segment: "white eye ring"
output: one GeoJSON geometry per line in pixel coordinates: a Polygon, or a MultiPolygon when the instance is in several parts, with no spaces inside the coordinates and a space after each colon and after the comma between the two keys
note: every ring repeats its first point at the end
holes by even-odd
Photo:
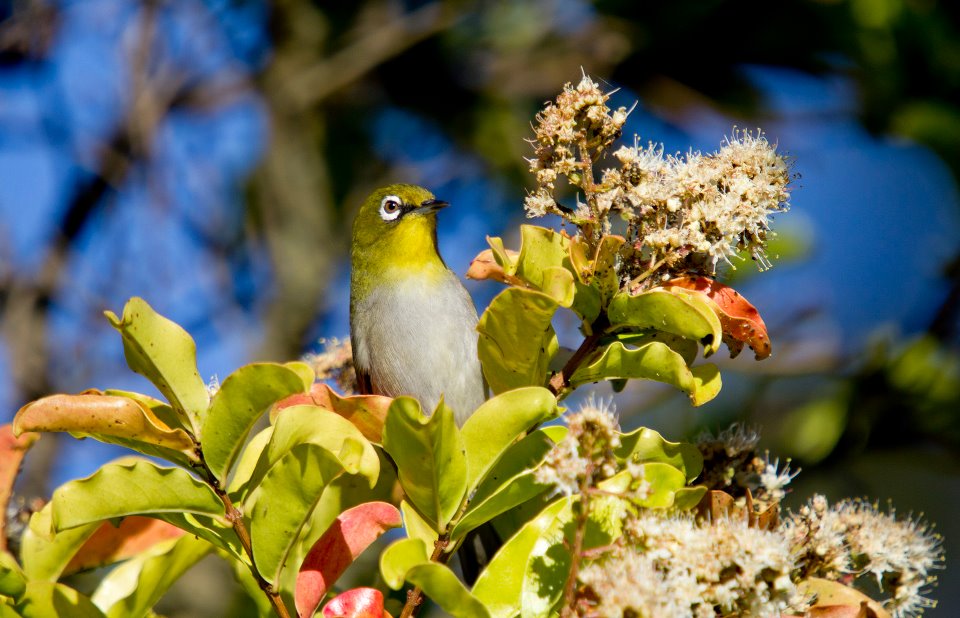
{"type": "Polygon", "coordinates": [[[379,213],[382,219],[386,221],[392,221],[397,219],[400,215],[402,211],[402,200],[398,197],[394,195],[387,195],[381,202],[379,213]]]}

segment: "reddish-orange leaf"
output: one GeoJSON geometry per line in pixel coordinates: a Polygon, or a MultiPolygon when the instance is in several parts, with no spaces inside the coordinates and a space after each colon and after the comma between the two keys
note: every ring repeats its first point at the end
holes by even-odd
{"type": "Polygon", "coordinates": [[[15,438],[11,424],[0,425],[0,551],[6,551],[6,518],[7,506],[11,497],[14,483],[25,453],[40,436],[35,433],[25,433],[15,438]]]}
{"type": "Polygon", "coordinates": [[[771,342],[765,325],[757,309],[734,289],[709,278],[698,276],[688,276],[670,280],[664,287],[678,287],[703,294],[715,308],[723,330],[724,338],[733,358],[739,353],[744,343],[753,348],[757,361],[766,358],[771,354],[771,342]]]}
{"type": "MultiPolygon", "coordinates": [[[[397,508],[385,502],[368,502],[342,512],[309,551],[302,564],[296,582],[295,599],[299,616],[311,616],[333,584],[362,551],[387,530],[402,525],[401,513],[397,508]]],[[[351,613],[334,615],[364,616],[368,615],[351,613]]]]}
{"type": "Polygon", "coordinates": [[[105,521],[80,548],[65,568],[64,575],[111,564],[134,556],[165,540],[177,538],[185,534],[183,530],[161,520],[140,516],[128,516],[122,520],[119,527],[105,521]]]}
{"type": "Polygon", "coordinates": [[[276,414],[282,409],[296,405],[314,405],[333,412],[347,419],[370,441],[377,443],[382,442],[382,432],[388,408],[392,402],[391,398],[379,395],[358,395],[342,397],[325,384],[316,382],[308,393],[292,395],[277,403],[271,412],[271,418],[275,418],[276,414]]]}
{"type": "MultiPolygon", "coordinates": [[[[472,262],[465,277],[476,280],[484,280],[489,279],[512,285],[526,285],[518,277],[506,273],[501,265],[497,263],[492,249],[486,249],[476,256],[472,262]]],[[[514,251],[507,250],[508,256],[515,257],[519,254],[514,251]]]]}
{"type": "Polygon", "coordinates": [[[330,601],[323,609],[323,618],[391,618],[390,614],[385,611],[383,596],[380,591],[372,588],[355,588],[342,593],[330,601]]]}

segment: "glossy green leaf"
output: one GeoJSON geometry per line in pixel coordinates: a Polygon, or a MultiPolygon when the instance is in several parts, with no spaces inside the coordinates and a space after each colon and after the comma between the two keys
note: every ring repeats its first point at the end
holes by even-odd
{"type": "Polygon", "coordinates": [[[679,510],[689,510],[697,506],[707,491],[707,487],[702,485],[700,486],[686,487],[676,490],[672,507],[679,510]]]}
{"type": "Polygon", "coordinates": [[[435,603],[448,615],[458,618],[489,618],[490,614],[482,603],[469,592],[454,572],[447,565],[436,563],[427,563],[414,566],[405,575],[405,580],[422,589],[426,596],[435,603]]]}
{"type": "MultiPolygon", "coordinates": [[[[568,254],[570,241],[560,233],[552,229],[530,225],[521,225],[521,247],[517,266],[516,275],[527,281],[536,288],[546,291],[544,283],[545,277],[555,278],[555,275],[547,275],[548,270],[557,267],[564,268],[565,262],[569,264],[568,254]]],[[[572,284],[572,275],[569,283],[572,284]]]]}
{"type": "Polygon", "coordinates": [[[561,307],[571,307],[575,299],[576,289],[574,281],[574,277],[569,270],[559,266],[545,269],[543,272],[543,280],[541,286],[541,291],[554,299],[561,307]]]}
{"type": "Polygon", "coordinates": [[[495,297],[481,317],[477,327],[479,333],[478,353],[486,380],[495,394],[525,386],[542,386],[546,381],[548,364],[559,348],[551,320],[559,305],[551,296],[532,290],[512,287],[505,290],[495,297]]]}
{"type": "Polygon", "coordinates": [[[722,387],[722,380],[719,368],[715,365],[709,363],[689,368],[693,377],[695,386],[690,394],[691,402],[694,406],[699,406],[712,400],[718,395],[722,387]]]}
{"type": "Polygon", "coordinates": [[[24,592],[26,588],[26,578],[20,567],[12,555],[6,551],[0,550],[0,596],[12,597],[16,598],[21,596],[24,592]]]}
{"type": "Polygon", "coordinates": [[[432,548],[439,537],[438,533],[433,528],[430,522],[424,519],[414,507],[407,500],[402,500],[400,509],[402,514],[405,530],[408,537],[422,540],[428,548],[432,548]]]}
{"type": "Polygon", "coordinates": [[[526,524],[512,537],[503,546],[480,575],[473,588],[473,595],[484,604],[494,618],[509,618],[518,614],[521,607],[521,596],[527,564],[536,544],[546,530],[550,527],[561,512],[569,512],[572,496],[554,502],[526,524]]]}
{"type": "Polygon", "coordinates": [[[130,369],[148,378],[168,400],[186,426],[197,432],[201,424],[209,403],[209,395],[206,386],[197,369],[195,343],[188,333],[177,324],[155,312],[146,301],[138,297],[133,297],[125,304],[122,319],[110,311],[105,312],[106,317],[122,336],[125,356],[130,369]]]}
{"type": "Polygon", "coordinates": [[[184,429],[169,426],[148,407],[136,399],[123,396],[109,395],[94,390],[75,395],[59,394],[41,398],[22,407],[16,415],[13,426],[17,434],[27,431],[48,432],[68,432],[77,437],[91,437],[102,442],[121,445],[147,455],[158,457],[186,466],[199,461],[194,440],[184,429]]]}
{"type": "Polygon", "coordinates": [[[696,359],[699,352],[699,345],[697,341],[661,331],[654,331],[629,332],[617,334],[617,340],[631,348],[640,347],[651,342],[658,341],[663,343],[682,356],[687,365],[691,365],[696,359]]]}
{"type": "Polygon", "coordinates": [[[399,397],[390,405],[383,434],[383,446],[396,463],[400,482],[409,501],[438,532],[443,532],[447,524],[460,507],[466,492],[467,465],[461,432],[457,427],[452,410],[442,403],[430,417],[424,415],[418,402],[410,397],[399,397]]]}
{"type": "Polygon", "coordinates": [[[528,387],[508,391],[490,399],[481,405],[466,422],[461,430],[466,456],[467,473],[466,480],[467,493],[472,492],[508,448],[533,428],[542,423],[557,417],[560,413],[555,396],[543,387],[528,387]]]}
{"type": "Polygon", "coordinates": [[[684,473],[687,481],[691,481],[699,475],[703,468],[703,457],[700,451],[695,445],[688,443],[667,441],[655,430],[643,427],[620,436],[620,445],[614,449],[614,454],[620,462],[632,461],[637,463],[658,462],[669,464],[684,473]]]}
{"type": "Polygon", "coordinates": [[[188,535],[175,540],[165,542],[135,557],[120,564],[103,577],[92,597],[93,602],[110,618],[131,618],[149,615],[150,610],[175,581],[213,549],[208,543],[188,535]]]}
{"type": "Polygon", "coordinates": [[[702,370],[695,373],[686,363],[681,356],[664,343],[654,341],[635,349],[628,348],[618,341],[606,347],[595,359],[577,369],[569,381],[575,385],[599,381],[605,379],[647,379],[669,384],[687,393],[693,405],[698,406],[708,401],[719,392],[719,373],[707,369],[708,380],[704,382],[698,375],[702,370]]]}
{"type": "Polygon", "coordinates": [[[225,481],[233,463],[254,423],[276,402],[290,395],[307,392],[313,381],[313,375],[302,375],[290,367],[271,363],[259,363],[243,366],[226,378],[212,400],[201,430],[204,457],[207,464],[221,482],[225,481]]]}
{"type": "Polygon", "coordinates": [[[325,448],[312,443],[302,443],[287,451],[269,470],[244,503],[244,510],[248,518],[254,558],[258,570],[268,582],[275,582],[310,513],[318,501],[324,489],[331,481],[344,472],[347,463],[325,448]]]}
{"type": "Polygon", "coordinates": [[[397,541],[388,546],[380,555],[380,572],[387,586],[397,591],[403,586],[407,572],[415,566],[430,562],[430,554],[427,546],[421,538],[406,538],[397,541]]]}
{"type": "Polygon", "coordinates": [[[488,237],[486,238],[494,257],[497,263],[504,271],[508,275],[512,275],[516,274],[518,264],[518,260],[510,255],[510,254],[505,248],[502,239],[498,237],[488,237]]]}
{"type": "Polygon", "coordinates": [[[617,268],[619,257],[619,252],[625,241],[623,237],[612,235],[607,235],[602,238],[599,244],[593,261],[590,281],[591,287],[597,290],[601,306],[607,306],[620,289],[620,277],[617,268]]]}
{"type": "Polygon", "coordinates": [[[130,462],[106,464],[89,477],[62,485],[53,494],[52,520],[54,528],[59,531],[90,523],[133,514],[172,513],[186,512],[218,517],[224,517],[224,506],[213,490],[182,469],[160,467],[148,461],[137,460],[130,462]]]}
{"type": "Polygon", "coordinates": [[[636,479],[627,471],[623,471],[599,483],[598,487],[602,490],[616,494],[623,494],[637,505],[647,508],[667,508],[673,506],[676,492],[685,487],[686,481],[684,473],[669,464],[657,462],[651,462],[643,465],[643,476],[642,480],[649,484],[649,491],[645,497],[637,497],[626,492],[634,490],[640,481],[636,479]]]}
{"type": "Polygon", "coordinates": [[[273,426],[264,429],[250,439],[240,454],[227,492],[235,502],[242,502],[251,488],[250,482],[254,474],[261,456],[266,448],[273,434],[273,426]]]}
{"type": "Polygon", "coordinates": [[[250,564],[249,558],[245,553],[231,525],[221,519],[187,513],[161,513],[150,516],[171,524],[185,531],[189,534],[203,540],[239,561],[250,564]]]}
{"type": "Polygon", "coordinates": [[[99,526],[101,522],[93,522],[54,534],[52,520],[52,503],[47,503],[41,510],[32,514],[27,528],[21,538],[21,558],[24,572],[30,580],[55,582],[60,578],[61,574],[74,555],[99,526]]]}
{"type": "Polygon", "coordinates": [[[251,477],[250,486],[255,486],[270,467],[293,448],[301,444],[315,444],[338,456],[349,474],[358,474],[366,478],[369,487],[373,487],[379,475],[380,463],[374,447],[350,421],[335,413],[313,405],[296,405],[283,409],[276,419],[271,438],[251,477]]]}
{"type": "Polygon", "coordinates": [[[496,464],[490,470],[478,487],[462,519],[458,522],[451,535],[454,540],[461,538],[472,529],[548,490],[549,486],[537,483],[534,478],[534,470],[556,443],[542,430],[536,430],[518,442],[510,446],[496,464]]]}
{"type": "Polygon", "coordinates": [[[704,347],[704,355],[708,356],[717,351],[722,340],[722,330],[720,322],[715,313],[704,301],[693,294],[679,289],[668,291],[660,289],[655,289],[637,295],[621,292],[612,298],[607,314],[613,327],[629,327],[633,329],[647,329],[658,330],[701,342],[704,347]]]}
{"type": "Polygon", "coordinates": [[[15,609],[22,618],[49,618],[58,617],[81,618],[104,618],[104,614],[96,607],[88,597],[63,584],[41,581],[32,581],[27,584],[25,592],[15,605],[15,609]]]}

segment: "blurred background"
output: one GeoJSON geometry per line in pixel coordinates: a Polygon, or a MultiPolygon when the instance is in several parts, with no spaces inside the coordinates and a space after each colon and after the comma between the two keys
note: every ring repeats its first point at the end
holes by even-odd
{"type": "MultiPolygon", "coordinates": [[[[252,360],[288,360],[322,348],[321,337],[348,337],[348,247],[353,213],[369,190],[395,180],[422,184],[453,204],[440,220],[441,253],[460,275],[491,234],[518,247],[524,190],[534,184],[526,171],[531,121],[541,105],[584,72],[614,91],[611,106],[633,106],[624,139],[663,142],[667,151],[714,150],[735,127],[762,130],[790,158],[796,175],[791,211],[775,220],[774,269],[761,274],[748,262],[725,277],[759,308],[772,334],[775,356],[759,364],[749,354],[721,363],[725,386],[718,400],[693,411],[678,393],[648,383],[633,384],[615,399],[624,427],[652,426],[676,440],[741,419],[760,428],[771,454],[803,469],[786,504],[797,507],[814,492],[893,501],[900,514],[923,513],[946,538],[948,566],[960,548],[960,202],[960,4],[943,0],[617,1],[549,0],[478,2],[244,0],[5,0],[0,8],[0,422],[8,422],[21,404],[46,394],[107,387],[151,390],[123,361],[120,339],[101,315],[139,294],[196,338],[201,375],[221,378],[252,360]]],[[[48,495],[58,483],[87,474],[119,452],[100,444],[47,435],[30,454],[17,493],[23,498],[48,495]]],[[[168,616],[242,615],[229,593],[230,573],[210,560],[182,581],[159,609],[168,616]]],[[[947,568],[934,595],[942,604],[927,615],[952,616],[960,602],[960,572],[947,568]]],[[[468,284],[481,311],[500,287],[490,281],[468,284]]],[[[556,325],[569,346],[576,343],[572,319],[556,325]]]]}

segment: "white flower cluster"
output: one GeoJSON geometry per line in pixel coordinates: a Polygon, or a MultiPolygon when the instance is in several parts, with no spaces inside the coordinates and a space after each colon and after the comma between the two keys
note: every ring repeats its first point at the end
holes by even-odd
{"type": "Polygon", "coordinates": [[[795,565],[788,542],[782,535],[749,527],[744,521],[727,519],[699,523],[690,517],[677,516],[663,517],[648,513],[628,522],[627,533],[636,540],[630,545],[586,567],[580,575],[581,582],[591,588],[597,606],[590,609],[600,616],[635,615],[645,617],[660,616],[702,618],[718,616],[775,616],[788,609],[803,608],[804,602],[791,578],[795,565]]]}
{"type": "Polygon", "coordinates": [[[611,405],[591,400],[576,413],[567,416],[568,433],[547,455],[534,474],[537,482],[554,486],[560,492],[568,496],[579,493],[584,486],[595,487],[597,483],[617,473],[617,463],[612,451],[620,444],[618,431],[619,426],[611,405]]]}
{"type": "Polygon", "coordinates": [[[610,94],[605,94],[586,76],[575,89],[568,83],[555,103],[549,103],[537,118],[534,144],[537,156],[530,160],[530,169],[537,179],[537,189],[524,201],[528,216],[537,217],[550,213],[558,214],[577,225],[590,243],[612,230],[610,215],[615,212],[627,222],[623,280],[653,276],[655,280],[682,273],[714,274],[719,261],[728,263],[742,251],[751,256],[763,269],[771,266],[765,251],[771,214],[788,210],[790,173],[786,161],[760,132],[735,130],[716,153],[708,154],[692,151],[683,156],[665,154],[662,145],[624,146],[612,154],[620,165],[603,169],[599,183],[595,181],[593,167],[620,134],[628,113],[623,107],[613,112],[605,105],[610,94]],[[586,198],[582,204],[578,195],[576,208],[562,208],[556,200],[557,180],[562,176],[586,198]]]}
{"type": "Polygon", "coordinates": [[[844,500],[830,507],[824,495],[816,495],[796,513],[789,516],[783,524],[783,530],[791,544],[803,577],[816,576],[835,580],[848,575],[871,576],[882,591],[891,597],[883,602],[897,618],[919,615],[926,608],[935,606],[935,602],[926,597],[926,587],[937,580],[932,572],[943,567],[942,539],[923,523],[909,518],[897,520],[894,513],[881,513],[876,505],[859,500],[844,500]]]}

